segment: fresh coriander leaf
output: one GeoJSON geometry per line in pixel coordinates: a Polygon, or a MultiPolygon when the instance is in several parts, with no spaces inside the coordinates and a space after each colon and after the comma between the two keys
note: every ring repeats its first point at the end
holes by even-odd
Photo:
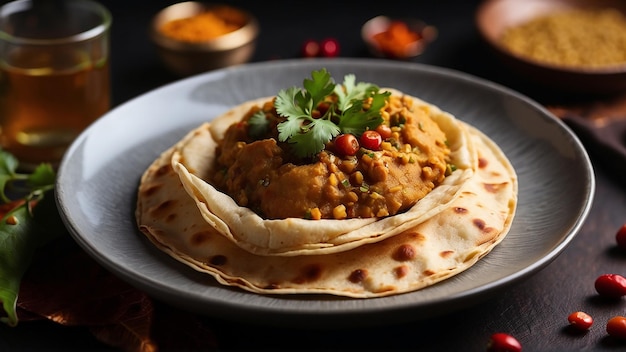
{"type": "Polygon", "coordinates": [[[345,75],[343,85],[336,85],[326,69],[312,72],[311,79],[305,79],[303,83],[304,89],[294,87],[279,91],[275,100],[275,107],[279,115],[286,119],[277,125],[279,142],[289,142],[295,155],[301,157],[310,157],[323,150],[326,144],[333,138],[342,132],[359,135],[368,129],[373,129],[383,122],[380,111],[390,93],[378,94],[379,88],[375,85],[368,83],[357,83],[354,75],[345,75]],[[321,116],[313,117],[313,111],[324,101],[334,94],[337,98],[336,106],[332,106],[321,116]],[[363,110],[364,100],[372,98],[371,106],[367,111],[363,110]]]}
{"type": "Polygon", "coordinates": [[[363,110],[363,100],[355,100],[353,104],[345,111],[343,113],[339,122],[339,126],[342,132],[357,135],[361,134],[368,129],[374,129],[382,123],[383,119],[380,113],[380,109],[384,107],[387,97],[391,94],[388,92],[383,93],[375,93],[372,97],[371,107],[367,111],[363,110]]]}
{"type": "Polygon", "coordinates": [[[309,157],[314,155],[325,148],[325,144],[340,133],[339,127],[329,120],[320,119],[316,119],[308,125],[305,131],[294,135],[290,139],[290,143],[297,147],[293,149],[297,157],[305,157],[309,157]]]}
{"type": "Polygon", "coordinates": [[[303,85],[306,91],[309,98],[310,103],[309,108],[309,113],[321,102],[335,90],[335,85],[333,81],[329,72],[325,69],[322,69],[318,71],[313,71],[311,75],[313,79],[304,79],[303,85]]]}
{"type": "Polygon", "coordinates": [[[303,100],[302,93],[298,87],[292,87],[287,89],[279,91],[275,100],[275,107],[278,113],[283,116],[288,118],[290,117],[295,118],[308,117],[310,113],[306,111],[306,104],[303,100]]]}
{"type": "Polygon", "coordinates": [[[309,113],[306,112],[304,105],[307,103],[303,101],[302,93],[296,86],[288,89],[279,91],[279,92],[275,101],[275,107],[278,113],[288,119],[278,124],[279,137],[279,141],[283,142],[288,140],[292,136],[300,132],[304,120],[311,118],[309,113]]]}
{"type": "Polygon", "coordinates": [[[249,127],[249,135],[254,138],[259,138],[263,136],[268,132],[269,128],[269,122],[266,117],[264,111],[260,110],[253,114],[248,121],[249,127]]]}
{"type": "Polygon", "coordinates": [[[370,83],[360,82],[355,84],[356,78],[354,74],[349,74],[344,77],[343,84],[335,86],[334,92],[338,98],[338,107],[340,111],[345,111],[350,107],[354,100],[363,100],[379,90],[378,86],[370,83]]]}
{"type": "Polygon", "coordinates": [[[277,127],[279,133],[278,137],[281,142],[289,141],[289,139],[303,131],[303,122],[302,122],[304,118],[288,118],[288,119],[278,124],[277,127]]]}

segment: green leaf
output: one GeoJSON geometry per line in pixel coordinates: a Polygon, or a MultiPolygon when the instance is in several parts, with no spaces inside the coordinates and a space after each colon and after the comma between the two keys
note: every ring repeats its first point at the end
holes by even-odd
{"type": "Polygon", "coordinates": [[[384,107],[386,99],[390,95],[389,91],[384,93],[377,93],[372,96],[372,102],[370,107],[367,111],[363,110],[363,100],[357,100],[342,114],[339,124],[340,129],[344,133],[350,133],[358,136],[368,129],[374,129],[382,123],[383,119],[380,113],[380,109],[384,107]]]}
{"type": "Polygon", "coordinates": [[[254,138],[259,138],[263,136],[268,132],[269,128],[269,122],[266,117],[265,113],[261,109],[251,116],[248,122],[249,126],[249,135],[254,138]]]}
{"type": "Polygon", "coordinates": [[[45,193],[44,197],[37,204],[33,213],[30,212],[27,206],[23,204],[7,214],[0,223],[0,300],[6,316],[0,317],[0,321],[14,327],[18,322],[16,311],[16,306],[21,280],[29,266],[36,249],[56,237],[65,230],[56,208],[52,191],[45,193]],[[6,221],[10,216],[16,220],[16,224],[10,224],[6,221]]]}
{"type": "Polygon", "coordinates": [[[304,79],[303,85],[308,95],[310,102],[310,107],[309,114],[313,108],[315,108],[321,102],[329,95],[335,90],[335,85],[332,79],[330,73],[326,69],[322,69],[318,71],[313,71],[311,75],[313,79],[304,79]]]}
{"type": "Polygon", "coordinates": [[[379,111],[384,105],[389,93],[379,95],[377,86],[369,83],[357,83],[354,75],[350,74],[345,76],[343,85],[336,85],[326,69],[311,72],[311,79],[304,79],[303,83],[304,89],[293,87],[279,91],[275,100],[275,106],[277,113],[286,119],[277,125],[279,142],[289,142],[295,155],[301,157],[310,157],[323,150],[328,142],[341,132],[359,135],[368,129],[375,129],[383,120],[379,111]],[[337,97],[337,103],[332,103],[333,99],[328,99],[332,106],[326,109],[323,116],[313,116],[313,112],[319,105],[333,95],[337,97]],[[364,100],[373,98],[370,110],[363,111],[364,100]]]}
{"type": "Polygon", "coordinates": [[[0,321],[14,327],[18,321],[15,309],[22,277],[29,266],[35,249],[57,235],[65,230],[63,223],[60,219],[52,193],[54,189],[56,175],[54,170],[50,164],[41,164],[30,174],[18,173],[18,160],[10,153],[0,150],[0,195],[5,206],[3,217],[0,221],[0,302],[5,314],[0,314],[0,321]]]}
{"type": "Polygon", "coordinates": [[[290,142],[298,146],[294,150],[296,156],[304,158],[305,157],[309,157],[314,155],[325,148],[325,144],[340,133],[339,127],[329,120],[320,119],[316,119],[308,125],[305,131],[294,135],[290,138],[290,142]]]}
{"type": "Polygon", "coordinates": [[[8,225],[4,218],[0,226],[0,297],[6,317],[0,318],[0,321],[12,326],[17,325],[18,319],[16,313],[16,306],[21,279],[31,260],[35,242],[31,235],[32,222],[28,219],[31,215],[27,210],[26,206],[22,205],[11,214],[16,218],[18,223],[14,225],[8,225]]]}
{"type": "Polygon", "coordinates": [[[278,113],[283,116],[289,118],[295,118],[308,117],[310,113],[306,111],[306,104],[303,100],[302,92],[296,87],[292,87],[285,90],[278,91],[277,97],[275,101],[275,107],[278,113]]]}
{"type": "Polygon", "coordinates": [[[379,90],[378,86],[370,83],[360,82],[355,84],[356,78],[354,74],[349,74],[344,77],[343,84],[336,86],[334,91],[338,98],[338,106],[339,110],[344,111],[348,109],[353,103],[356,100],[362,101],[379,90]]]}
{"type": "Polygon", "coordinates": [[[44,188],[49,187],[54,185],[56,176],[55,172],[51,164],[47,163],[42,163],[36,167],[34,171],[29,175],[27,179],[27,185],[31,188],[44,188]]]}
{"type": "Polygon", "coordinates": [[[14,175],[17,169],[18,164],[18,160],[11,154],[5,151],[0,150],[0,175],[10,175],[10,176],[14,175]]]}
{"type": "Polygon", "coordinates": [[[15,174],[18,164],[18,160],[11,154],[5,151],[0,150],[0,198],[5,204],[11,201],[7,195],[6,192],[7,185],[9,185],[12,179],[15,178],[15,174]]]}

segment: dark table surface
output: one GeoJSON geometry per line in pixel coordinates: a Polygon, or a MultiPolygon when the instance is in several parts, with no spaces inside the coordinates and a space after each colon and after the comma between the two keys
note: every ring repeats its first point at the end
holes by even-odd
{"type": "MultiPolygon", "coordinates": [[[[584,140],[593,162],[597,181],[595,198],[590,212],[581,230],[560,256],[542,270],[498,295],[461,310],[422,320],[398,324],[383,322],[374,327],[325,330],[268,327],[206,317],[202,320],[213,333],[222,350],[288,349],[301,348],[335,350],[484,351],[490,335],[495,332],[506,332],[518,338],[526,351],[613,351],[626,349],[626,344],[609,338],[605,330],[606,320],[615,315],[624,315],[626,299],[608,304],[597,299],[593,284],[598,275],[606,273],[626,273],[626,255],[617,250],[614,237],[617,230],[626,220],[626,177],[605,161],[593,144],[584,140]],[[573,334],[567,328],[567,315],[578,310],[586,311],[594,317],[595,325],[586,334],[573,334]]],[[[336,38],[341,43],[341,57],[366,57],[368,53],[360,38],[360,25],[370,18],[380,14],[417,17],[439,28],[439,37],[416,62],[455,69],[497,82],[519,91],[544,104],[552,103],[562,98],[542,92],[541,88],[515,77],[493,57],[482,42],[475,26],[474,16],[479,0],[439,0],[435,1],[387,2],[367,3],[361,2],[319,1],[309,6],[295,1],[232,1],[228,2],[248,9],[259,17],[261,32],[253,62],[299,57],[300,45],[307,39],[336,38]]],[[[148,38],[147,29],[151,16],[159,9],[173,2],[158,0],[129,1],[101,0],[113,13],[112,39],[112,90],[114,106],[123,103],[150,90],[178,79],[162,67],[148,38]]],[[[62,326],[48,321],[20,323],[15,329],[0,325],[0,351],[33,350],[109,350],[108,346],[100,343],[83,328],[62,326]]]]}

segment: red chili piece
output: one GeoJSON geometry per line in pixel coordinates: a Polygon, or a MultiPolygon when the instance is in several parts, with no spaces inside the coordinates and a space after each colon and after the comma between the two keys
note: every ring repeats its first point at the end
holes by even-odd
{"type": "Polygon", "coordinates": [[[571,326],[575,327],[576,329],[583,330],[587,330],[591,327],[593,323],[593,319],[590,315],[586,313],[581,311],[576,312],[572,313],[568,316],[568,320],[571,326]]]}
{"type": "Polygon", "coordinates": [[[618,274],[603,274],[598,277],[595,282],[595,288],[599,295],[609,298],[619,298],[626,295],[626,278],[618,274]]]}
{"type": "Polygon", "coordinates": [[[320,42],[320,55],[323,57],[335,57],[339,56],[340,47],[338,42],[336,39],[332,38],[326,38],[320,42]]]}
{"type": "Polygon", "coordinates": [[[615,316],[607,321],[606,330],[609,335],[619,339],[626,339],[626,317],[622,316],[615,316]]]}
{"type": "Polygon", "coordinates": [[[504,333],[494,333],[491,337],[487,346],[487,352],[520,352],[522,349],[521,343],[514,337],[508,334],[504,333]]]}
{"type": "Polygon", "coordinates": [[[301,53],[303,57],[308,58],[317,57],[320,53],[320,44],[316,41],[311,39],[304,41],[302,48],[301,53]]]}
{"type": "Polygon", "coordinates": [[[621,226],[621,228],[617,231],[616,236],[616,241],[619,248],[626,250],[626,224],[625,224],[621,226]]]}
{"type": "Polygon", "coordinates": [[[357,139],[354,135],[350,134],[343,134],[336,137],[335,142],[335,147],[338,154],[346,156],[352,156],[356,154],[360,147],[357,139]]]}
{"type": "Polygon", "coordinates": [[[367,149],[374,150],[379,150],[382,142],[382,138],[379,132],[372,130],[368,130],[363,133],[359,139],[360,145],[367,149]]]}

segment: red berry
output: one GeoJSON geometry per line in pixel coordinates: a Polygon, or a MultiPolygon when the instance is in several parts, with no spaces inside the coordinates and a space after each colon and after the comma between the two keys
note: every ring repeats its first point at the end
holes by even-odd
{"type": "Polygon", "coordinates": [[[359,139],[360,145],[367,149],[374,150],[379,150],[382,142],[382,138],[380,134],[376,131],[372,130],[368,130],[363,133],[359,139]]]}
{"type": "Polygon", "coordinates": [[[333,38],[326,38],[320,42],[320,55],[324,57],[335,57],[339,56],[339,48],[340,50],[339,44],[337,40],[333,38]]]}
{"type": "Polygon", "coordinates": [[[606,330],[609,335],[621,339],[626,339],[626,317],[620,316],[616,316],[610,319],[609,319],[606,326],[606,330]]]}
{"type": "Polygon", "coordinates": [[[599,295],[609,298],[619,298],[626,295],[626,278],[618,274],[603,274],[596,279],[595,284],[595,288],[599,295]]]}
{"type": "Polygon", "coordinates": [[[626,224],[625,224],[621,226],[621,228],[617,231],[616,236],[616,240],[618,247],[622,248],[622,249],[626,250],[626,224]]]}
{"type": "Polygon", "coordinates": [[[505,333],[494,333],[490,338],[487,348],[487,352],[519,352],[522,350],[522,346],[518,340],[512,336],[505,333]]]}
{"type": "Polygon", "coordinates": [[[391,127],[390,126],[385,124],[380,124],[376,129],[376,131],[380,134],[382,139],[385,140],[391,137],[392,133],[391,127]]]}
{"type": "Polygon", "coordinates": [[[314,40],[310,39],[309,39],[304,42],[302,47],[301,54],[303,57],[308,58],[316,57],[319,55],[320,51],[320,46],[318,42],[314,40]]]}
{"type": "Polygon", "coordinates": [[[336,137],[335,142],[335,147],[338,154],[345,156],[351,156],[355,155],[360,148],[359,143],[355,136],[351,134],[343,134],[336,137]]]}
{"type": "Polygon", "coordinates": [[[580,330],[586,330],[591,327],[593,323],[593,319],[590,315],[586,313],[581,311],[576,312],[572,313],[568,316],[568,320],[570,325],[580,330]]]}

